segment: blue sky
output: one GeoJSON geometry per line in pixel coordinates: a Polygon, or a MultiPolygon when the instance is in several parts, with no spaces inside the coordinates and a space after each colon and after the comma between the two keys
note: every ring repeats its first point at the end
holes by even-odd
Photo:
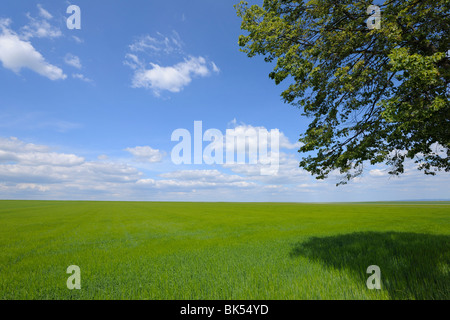
{"type": "Polygon", "coordinates": [[[364,176],[345,186],[334,187],[340,176],[334,173],[329,180],[318,181],[297,166],[301,156],[296,150],[299,134],[305,130],[308,122],[295,107],[283,103],[280,96],[284,84],[277,86],[267,76],[273,67],[260,57],[250,59],[240,51],[237,42],[241,29],[232,1],[195,0],[191,1],[25,1],[2,0],[0,7],[0,199],[159,200],[184,201],[365,201],[449,198],[449,174],[429,177],[417,171],[412,163],[407,164],[407,173],[400,178],[389,178],[386,167],[367,167],[364,176]],[[170,140],[172,132],[181,127],[193,132],[194,121],[203,121],[203,129],[215,128],[225,133],[226,129],[255,128],[278,129],[281,133],[280,168],[276,176],[261,176],[253,165],[175,165],[171,160],[171,150],[177,143],[170,140]],[[67,7],[73,3],[81,8],[81,30],[71,30],[66,27],[67,7]]]}

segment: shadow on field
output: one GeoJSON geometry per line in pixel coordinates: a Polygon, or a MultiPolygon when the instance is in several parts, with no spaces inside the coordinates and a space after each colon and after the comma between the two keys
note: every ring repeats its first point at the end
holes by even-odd
{"type": "Polygon", "coordinates": [[[314,261],[318,261],[328,267],[348,270],[360,280],[362,286],[366,287],[366,282],[370,274],[365,273],[369,265],[378,265],[381,270],[381,276],[382,290],[387,290],[392,299],[450,299],[450,236],[412,233],[392,232],[363,232],[325,237],[314,237],[295,245],[291,252],[292,257],[303,256],[314,261]]]}

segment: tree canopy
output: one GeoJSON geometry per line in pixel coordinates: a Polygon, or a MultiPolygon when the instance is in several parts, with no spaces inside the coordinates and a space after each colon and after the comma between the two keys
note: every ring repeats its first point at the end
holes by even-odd
{"type": "Polygon", "coordinates": [[[300,136],[301,147],[299,152],[306,153],[299,165],[320,179],[324,179],[335,169],[345,176],[339,184],[345,183],[363,172],[364,165],[383,163],[389,166],[391,175],[398,175],[404,172],[405,159],[414,159],[418,169],[432,175],[441,170],[450,171],[450,106],[449,102],[450,60],[447,53],[450,48],[449,34],[450,26],[450,0],[390,0],[378,5],[381,12],[380,28],[369,28],[367,20],[370,16],[369,8],[373,1],[337,0],[264,0],[262,5],[253,5],[243,2],[236,5],[237,14],[242,20],[241,29],[247,32],[239,37],[239,44],[248,57],[262,54],[267,62],[274,62],[274,69],[268,76],[278,84],[282,82],[289,84],[281,95],[284,101],[299,107],[304,115],[312,119],[307,129],[300,136]]]}

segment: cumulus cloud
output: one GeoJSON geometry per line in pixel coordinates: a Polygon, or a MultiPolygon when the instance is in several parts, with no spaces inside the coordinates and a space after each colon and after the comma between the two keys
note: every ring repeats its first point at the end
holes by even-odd
{"type": "Polygon", "coordinates": [[[74,186],[77,188],[88,188],[97,183],[123,183],[136,182],[141,178],[142,174],[135,168],[122,163],[87,161],[82,157],[73,154],[69,154],[54,152],[48,147],[24,142],[16,138],[0,138],[0,182],[12,184],[19,183],[44,185],[49,184],[62,184],[74,186]]]}
{"type": "Polygon", "coordinates": [[[159,151],[161,150],[150,148],[152,147],[146,146],[136,146],[138,147],[124,149],[129,152],[134,156],[136,161],[141,162],[146,162],[151,163],[160,162],[165,154],[159,151]]]}
{"type": "Polygon", "coordinates": [[[229,175],[216,170],[182,170],[178,171],[160,174],[161,180],[149,179],[142,179],[137,182],[138,185],[145,186],[150,186],[154,188],[176,190],[180,191],[183,190],[203,189],[234,188],[247,188],[256,187],[259,185],[254,182],[248,181],[244,178],[237,175],[229,175]]]}
{"type": "MultiPolygon", "coordinates": [[[[143,173],[134,166],[110,158],[103,154],[97,159],[89,161],[78,155],[57,152],[48,146],[25,142],[16,138],[0,138],[0,198],[19,199],[81,199],[104,200],[138,200],[239,201],[349,201],[392,200],[422,198],[447,198],[448,174],[436,177],[426,177],[415,171],[408,173],[402,179],[384,179],[378,176],[381,172],[375,167],[370,173],[346,186],[338,188],[334,186],[335,181],[316,181],[306,172],[298,168],[298,159],[292,154],[280,153],[280,168],[277,176],[261,176],[258,165],[225,165],[210,169],[185,169],[172,171],[166,169],[158,174],[143,173]]],[[[134,147],[127,150],[137,158],[157,160],[159,151],[148,147],[134,147]]]]}
{"type": "MultiPolygon", "coordinates": [[[[229,123],[232,127],[233,133],[239,136],[247,136],[247,140],[246,144],[241,146],[248,149],[250,144],[257,145],[259,140],[257,139],[266,139],[262,142],[269,147],[272,143],[270,134],[266,135],[268,137],[258,136],[258,132],[262,130],[268,133],[272,130],[276,130],[278,129],[268,129],[262,126],[254,126],[243,123],[237,124],[236,118],[229,123]],[[248,133],[256,133],[256,136],[248,133]]],[[[289,139],[283,132],[278,130],[279,133],[279,141],[278,141],[280,149],[297,149],[302,145],[298,142],[294,143],[289,140],[289,139]]],[[[230,139],[226,139],[227,143],[227,149],[231,148],[233,145],[229,145],[230,139]]],[[[245,152],[244,149],[241,149],[237,152],[245,152]]]]}
{"type": "Polygon", "coordinates": [[[31,166],[29,165],[36,166],[47,165],[69,167],[82,164],[84,162],[84,158],[69,154],[50,152],[48,147],[24,142],[14,137],[8,139],[0,138],[0,164],[2,161],[11,161],[19,163],[22,165],[31,166]]]}
{"type": "Polygon", "coordinates": [[[194,76],[204,77],[210,74],[210,72],[206,64],[206,60],[202,57],[190,57],[175,65],[166,67],[151,63],[151,69],[141,69],[136,71],[133,78],[132,84],[134,88],[142,88],[151,89],[157,96],[162,91],[166,90],[174,93],[179,92],[186,86],[191,83],[194,76]]]}
{"type": "Polygon", "coordinates": [[[211,73],[218,73],[220,70],[214,62],[210,62],[202,56],[197,57],[184,54],[182,49],[183,43],[175,31],[171,37],[165,37],[158,33],[158,37],[145,36],[141,37],[129,46],[130,52],[126,54],[124,64],[130,67],[134,72],[132,80],[132,87],[152,90],[156,96],[160,96],[162,91],[168,91],[173,93],[177,93],[190,84],[195,77],[205,77],[211,75],[211,73]],[[182,61],[174,64],[164,65],[154,62],[146,63],[144,58],[141,58],[143,54],[153,60],[158,60],[159,54],[164,54],[165,58],[170,57],[179,61],[181,56],[182,61]]]}
{"type": "Polygon", "coordinates": [[[4,138],[0,137],[0,150],[4,151],[19,152],[46,152],[50,149],[46,146],[42,145],[38,145],[30,143],[24,143],[26,142],[20,140],[15,137],[8,138],[4,138]]]}
{"type": "MultiPolygon", "coordinates": [[[[55,152],[47,153],[33,152],[31,153],[21,153],[11,154],[13,159],[23,165],[34,165],[32,166],[41,165],[46,165],[57,166],[70,167],[84,163],[84,158],[71,154],[67,154],[53,153],[55,152]]],[[[0,158],[3,151],[0,150],[0,158]]]]}
{"type": "Polygon", "coordinates": [[[0,28],[1,32],[0,37],[0,60],[3,66],[4,67],[18,73],[24,68],[29,69],[51,80],[57,80],[66,79],[67,76],[64,73],[62,69],[47,62],[43,56],[32,45],[29,41],[23,40],[13,31],[9,28],[10,20],[0,20],[0,28]]]}
{"type": "Polygon", "coordinates": [[[373,169],[369,171],[369,175],[373,177],[387,177],[388,174],[386,170],[377,169],[373,169]]]}
{"type": "MultiPolygon", "coordinates": [[[[88,161],[76,155],[54,152],[49,147],[25,142],[15,138],[0,138],[0,197],[7,195],[13,196],[34,195],[40,198],[54,198],[70,199],[80,197],[87,199],[116,199],[136,199],[147,199],[148,195],[160,195],[162,191],[167,196],[173,196],[177,193],[191,193],[198,189],[208,193],[212,190],[230,190],[256,188],[258,183],[249,181],[237,175],[231,175],[215,170],[183,170],[163,173],[154,179],[146,177],[137,168],[117,161],[109,160],[107,156],[103,155],[99,157],[102,161],[88,161]]],[[[141,158],[150,162],[159,161],[162,153],[149,147],[135,147],[127,150],[137,158],[141,158]]]]}
{"type": "MultiPolygon", "coordinates": [[[[232,155],[235,162],[245,163],[242,165],[244,172],[252,173],[250,175],[261,175],[261,171],[266,175],[278,175],[277,172],[278,163],[286,153],[279,151],[285,149],[295,149],[299,147],[300,143],[292,143],[286,135],[281,131],[277,129],[268,129],[262,126],[254,126],[243,123],[237,124],[236,118],[228,124],[233,128],[227,130],[222,136],[215,137],[213,142],[208,144],[208,150],[223,150],[224,161],[234,168],[241,168],[239,164],[234,165],[230,163],[232,155]]],[[[205,163],[212,163],[218,161],[208,151],[204,156],[205,163]]],[[[294,168],[299,169],[297,164],[294,168]]]]}
{"type": "Polygon", "coordinates": [[[254,165],[242,164],[224,164],[223,167],[229,169],[233,172],[254,181],[257,181],[265,184],[280,185],[286,185],[304,183],[310,181],[310,174],[299,167],[299,160],[297,155],[288,154],[283,152],[277,153],[278,159],[278,169],[269,175],[261,175],[262,170],[268,166],[260,163],[254,165]]]}
{"type": "Polygon", "coordinates": [[[237,175],[233,175],[225,174],[217,170],[182,170],[162,174],[160,174],[160,177],[168,179],[172,179],[186,181],[212,182],[217,182],[221,183],[230,182],[238,182],[245,181],[245,178],[237,175]]]}
{"type": "MultiPolygon", "coordinates": [[[[163,193],[167,196],[173,196],[179,192],[188,194],[199,190],[208,193],[213,190],[221,190],[225,192],[262,187],[257,182],[251,181],[236,174],[229,174],[216,170],[182,170],[162,173],[156,177],[152,178],[147,177],[135,167],[109,159],[106,155],[99,156],[101,161],[88,161],[82,157],[72,154],[59,153],[46,146],[25,142],[16,138],[0,138],[0,196],[31,194],[42,197],[47,193],[49,198],[61,198],[70,199],[80,196],[86,199],[98,199],[113,198],[123,199],[127,197],[142,199],[149,195],[154,195],[163,193]]],[[[146,146],[126,149],[138,159],[149,162],[161,161],[162,152],[146,146]]]]}

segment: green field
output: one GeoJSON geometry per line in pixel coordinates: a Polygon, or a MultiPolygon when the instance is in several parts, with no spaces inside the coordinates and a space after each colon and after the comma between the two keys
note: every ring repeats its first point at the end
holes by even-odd
{"type": "Polygon", "coordinates": [[[437,202],[328,204],[249,203],[204,203],[0,201],[0,299],[450,299],[450,202],[437,202]],[[366,286],[368,265],[378,265],[381,269],[382,290],[369,290],[366,286]],[[65,272],[69,265],[78,265],[81,270],[81,290],[69,290],[65,284],[69,275],[65,272]]]}

